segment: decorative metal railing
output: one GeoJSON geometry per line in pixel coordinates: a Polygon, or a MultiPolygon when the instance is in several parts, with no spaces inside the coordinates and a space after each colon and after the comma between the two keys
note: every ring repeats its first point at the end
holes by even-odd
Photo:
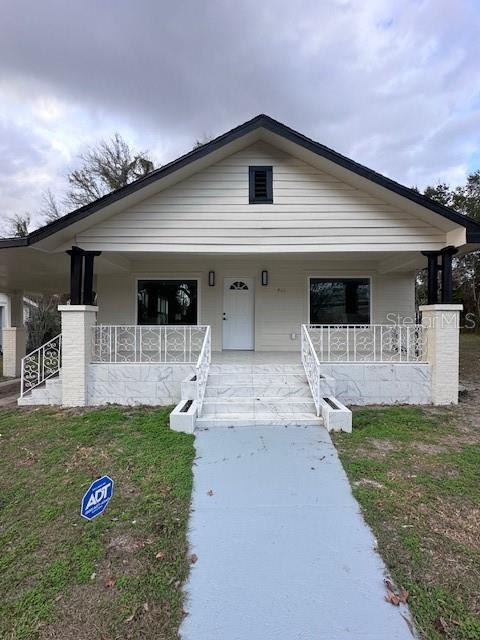
{"type": "Polygon", "coordinates": [[[426,361],[426,331],[422,325],[377,325],[304,325],[320,362],[352,362],[417,363],[426,361]]]}
{"type": "Polygon", "coordinates": [[[196,365],[196,371],[197,415],[200,416],[202,410],[211,359],[211,333],[210,326],[208,326],[204,337],[202,348],[196,365]]]}
{"type": "Polygon", "coordinates": [[[320,369],[320,363],[308,331],[306,325],[302,325],[301,334],[301,351],[302,361],[315,405],[317,414],[318,417],[320,414],[320,380],[321,376],[320,369]]]}
{"type": "Polygon", "coordinates": [[[95,325],[92,329],[92,363],[183,363],[196,364],[200,356],[209,327],[205,325],[95,325]]]}
{"type": "Polygon", "coordinates": [[[43,345],[22,358],[21,365],[21,390],[20,397],[43,383],[48,379],[58,374],[61,368],[62,344],[62,335],[60,334],[55,337],[43,345]]]}

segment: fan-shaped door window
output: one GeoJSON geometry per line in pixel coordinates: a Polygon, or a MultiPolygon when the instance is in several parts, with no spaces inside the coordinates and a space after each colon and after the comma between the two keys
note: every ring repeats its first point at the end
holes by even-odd
{"type": "Polygon", "coordinates": [[[248,290],[249,287],[248,286],[245,282],[241,281],[234,281],[230,286],[230,290],[248,290]]]}

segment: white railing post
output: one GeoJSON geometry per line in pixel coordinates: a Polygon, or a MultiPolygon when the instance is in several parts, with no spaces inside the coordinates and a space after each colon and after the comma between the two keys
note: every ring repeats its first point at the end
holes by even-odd
{"type": "Polygon", "coordinates": [[[20,397],[46,381],[48,379],[59,373],[61,367],[62,357],[62,335],[60,334],[55,337],[43,345],[21,359],[21,380],[20,397]]]}
{"type": "Polygon", "coordinates": [[[202,410],[208,376],[211,359],[211,333],[210,326],[207,325],[201,349],[196,366],[196,387],[197,415],[200,416],[202,410]]]}
{"type": "Polygon", "coordinates": [[[310,388],[316,409],[317,416],[320,416],[320,381],[321,377],[320,372],[320,364],[310,336],[309,331],[306,325],[302,325],[302,337],[301,341],[302,351],[302,361],[310,388]]]}

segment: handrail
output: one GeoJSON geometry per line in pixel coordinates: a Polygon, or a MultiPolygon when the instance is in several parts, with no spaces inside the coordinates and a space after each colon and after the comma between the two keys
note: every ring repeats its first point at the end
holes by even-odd
{"type": "Polygon", "coordinates": [[[46,381],[48,379],[59,373],[61,368],[62,350],[62,334],[59,334],[21,359],[21,384],[20,397],[46,381]]]}
{"type": "Polygon", "coordinates": [[[207,325],[106,325],[100,324],[92,327],[92,363],[153,364],[196,364],[207,330],[207,325]]]}
{"type": "Polygon", "coordinates": [[[302,325],[301,336],[301,349],[302,361],[310,388],[318,417],[320,414],[321,407],[320,390],[320,380],[321,378],[320,363],[309,334],[306,325],[302,325]]]}
{"type": "Polygon", "coordinates": [[[323,325],[309,324],[304,326],[320,362],[381,363],[421,363],[426,362],[426,349],[427,333],[424,326],[417,324],[339,324],[323,325]]]}
{"type": "Polygon", "coordinates": [[[197,415],[200,416],[202,410],[211,359],[211,330],[210,326],[207,326],[202,346],[196,365],[196,387],[197,415]]]}

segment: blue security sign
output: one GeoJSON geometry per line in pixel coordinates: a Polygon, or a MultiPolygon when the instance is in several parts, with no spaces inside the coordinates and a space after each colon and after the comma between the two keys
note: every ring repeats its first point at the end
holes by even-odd
{"type": "Polygon", "coordinates": [[[110,477],[105,475],[94,481],[84,495],[82,500],[81,509],[81,515],[88,520],[92,520],[97,516],[103,513],[113,495],[113,490],[114,482],[110,477]]]}

